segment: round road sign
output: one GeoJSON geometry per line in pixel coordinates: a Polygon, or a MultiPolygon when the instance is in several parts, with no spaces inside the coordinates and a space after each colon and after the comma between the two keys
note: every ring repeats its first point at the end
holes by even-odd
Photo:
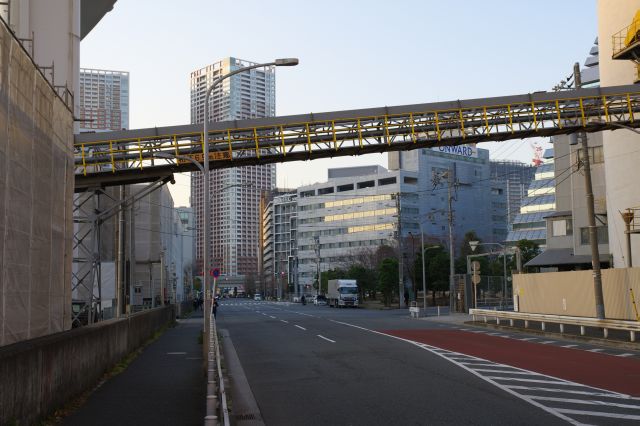
{"type": "Polygon", "coordinates": [[[215,268],[211,271],[211,275],[215,278],[218,278],[220,274],[220,272],[219,268],[215,268]]]}
{"type": "Polygon", "coordinates": [[[480,283],[481,282],[481,278],[480,275],[478,275],[474,274],[473,276],[472,274],[472,283],[476,285],[480,283]]]}

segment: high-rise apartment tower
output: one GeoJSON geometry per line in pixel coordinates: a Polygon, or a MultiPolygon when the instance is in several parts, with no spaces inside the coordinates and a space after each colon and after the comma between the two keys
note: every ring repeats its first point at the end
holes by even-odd
{"type": "MultiPolygon", "coordinates": [[[[221,274],[229,276],[243,275],[248,278],[258,276],[260,213],[260,197],[262,192],[274,190],[276,181],[276,168],[273,164],[223,169],[211,169],[209,177],[210,200],[212,239],[210,264],[220,269],[221,274]]],[[[275,116],[275,66],[247,71],[228,78],[213,90],[209,100],[209,121],[239,120],[275,116]]],[[[227,58],[192,72],[190,76],[191,104],[191,123],[202,123],[204,118],[204,104],[206,92],[213,80],[230,72],[253,63],[235,58],[227,58]]],[[[196,217],[196,263],[202,266],[203,237],[203,183],[200,173],[193,173],[191,183],[191,202],[196,217]]]]}
{"type": "Polygon", "coordinates": [[[120,130],[129,128],[129,72],[82,68],[80,72],[79,115],[81,120],[80,131],[97,131],[120,130]]]}

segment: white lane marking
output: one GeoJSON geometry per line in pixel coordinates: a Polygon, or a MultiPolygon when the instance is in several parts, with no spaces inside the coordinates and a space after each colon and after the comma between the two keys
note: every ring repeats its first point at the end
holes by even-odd
{"type": "Polygon", "coordinates": [[[487,363],[469,362],[459,362],[462,364],[470,367],[481,366],[495,367],[496,365],[497,364],[491,363],[487,363]]]}
{"type": "Polygon", "coordinates": [[[537,343],[544,344],[552,344],[557,342],[548,340],[546,341],[537,342],[537,343]]]}
{"type": "Polygon", "coordinates": [[[598,353],[604,351],[604,349],[598,348],[594,349],[590,349],[587,351],[598,353]]]}
{"type": "Polygon", "coordinates": [[[280,321],[285,323],[288,324],[289,322],[285,320],[283,320],[281,319],[280,321]]]}
{"type": "Polygon", "coordinates": [[[504,337],[506,336],[500,333],[488,333],[488,335],[493,336],[504,337]]]}
{"type": "Polygon", "coordinates": [[[608,401],[592,400],[571,399],[565,398],[548,397],[538,396],[531,396],[531,398],[538,400],[558,402],[563,402],[572,404],[595,405],[600,405],[608,407],[613,406],[619,408],[640,410],[640,406],[635,405],[614,403],[608,401]]]}
{"type": "Polygon", "coordinates": [[[297,325],[294,326],[298,328],[306,331],[306,327],[305,329],[304,327],[297,325]]]}
{"type": "Polygon", "coordinates": [[[619,414],[603,412],[586,411],[578,410],[564,409],[558,408],[557,411],[562,413],[569,414],[588,416],[592,416],[614,418],[632,420],[640,420],[640,415],[635,415],[619,414]]]}
{"type": "Polygon", "coordinates": [[[269,315],[270,318],[275,319],[277,318],[274,316],[269,315]]]}
{"type": "Polygon", "coordinates": [[[500,370],[498,370],[486,368],[474,368],[474,371],[489,372],[491,373],[508,374],[526,375],[531,376],[538,376],[538,374],[537,373],[527,372],[500,370]]]}
{"type": "Polygon", "coordinates": [[[336,343],[335,341],[327,338],[321,335],[316,335],[320,338],[323,339],[332,343],[336,343]]]}
{"type": "Polygon", "coordinates": [[[616,356],[621,357],[630,357],[636,355],[632,353],[623,353],[621,354],[616,354],[616,356]]]}
{"type": "Polygon", "coordinates": [[[526,341],[537,340],[538,338],[531,337],[529,338],[521,338],[517,340],[526,341]]]}
{"type": "Polygon", "coordinates": [[[580,395],[594,396],[611,398],[624,399],[628,400],[634,398],[628,395],[613,393],[593,392],[572,390],[564,389],[558,389],[543,387],[536,387],[513,385],[504,385],[511,389],[523,390],[536,392],[540,392],[560,393],[564,394],[566,393],[580,395]]]}
{"type": "Polygon", "coordinates": [[[567,345],[563,345],[560,347],[567,348],[571,348],[578,347],[578,345],[573,344],[569,344],[567,345]]]}
{"type": "MultiPolygon", "coordinates": [[[[445,359],[464,369],[477,377],[490,383],[502,390],[539,408],[576,426],[583,424],[561,413],[557,410],[551,407],[548,407],[536,401],[525,395],[512,390],[508,387],[486,377],[457,361],[451,360],[439,353],[432,351],[432,353],[445,359]]],[[[348,323],[334,320],[330,320],[332,322],[359,329],[409,343],[417,346],[429,351],[431,351],[430,347],[424,344],[420,345],[411,340],[387,334],[348,323]]],[[[531,340],[535,338],[527,338],[531,340]]],[[[470,356],[471,359],[476,358],[470,356]]],[[[481,360],[479,357],[475,359],[481,360]]]]}
{"type": "Polygon", "coordinates": [[[260,313],[264,316],[269,316],[265,313],[260,313]]]}
{"type": "Polygon", "coordinates": [[[167,352],[167,355],[186,355],[186,352],[167,352]]]}
{"type": "MultiPolygon", "coordinates": [[[[485,376],[489,379],[496,380],[513,381],[533,383],[541,383],[557,385],[566,386],[584,386],[584,385],[572,382],[565,381],[549,380],[526,379],[520,378],[499,377],[491,376],[485,376]]],[[[540,374],[534,373],[536,376],[540,374]]]]}

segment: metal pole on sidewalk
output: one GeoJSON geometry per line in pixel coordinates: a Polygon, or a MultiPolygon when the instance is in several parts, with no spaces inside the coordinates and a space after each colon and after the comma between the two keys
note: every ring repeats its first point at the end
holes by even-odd
{"type": "MultiPolygon", "coordinates": [[[[596,315],[597,319],[605,319],[605,310],[602,285],[601,271],[595,214],[594,199],[587,134],[583,131],[579,131],[578,136],[581,141],[581,147],[583,155],[584,175],[586,194],[586,198],[588,222],[589,238],[591,249],[591,256],[593,275],[593,281],[596,315]]],[[[574,63],[574,73],[575,89],[581,89],[581,76],[579,63],[574,63]]],[[[582,100],[580,105],[582,109],[582,100]]]]}

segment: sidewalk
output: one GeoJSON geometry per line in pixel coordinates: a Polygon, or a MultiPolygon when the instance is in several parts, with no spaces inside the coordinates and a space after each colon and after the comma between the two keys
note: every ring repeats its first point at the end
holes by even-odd
{"type": "Polygon", "coordinates": [[[187,319],[178,320],[178,326],[168,329],[161,337],[146,348],[123,372],[107,381],[91,395],[82,407],[63,420],[62,424],[69,425],[202,425],[205,417],[206,383],[202,367],[202,350],[198,340],[203,324],[202,310],[187,319]]]}

